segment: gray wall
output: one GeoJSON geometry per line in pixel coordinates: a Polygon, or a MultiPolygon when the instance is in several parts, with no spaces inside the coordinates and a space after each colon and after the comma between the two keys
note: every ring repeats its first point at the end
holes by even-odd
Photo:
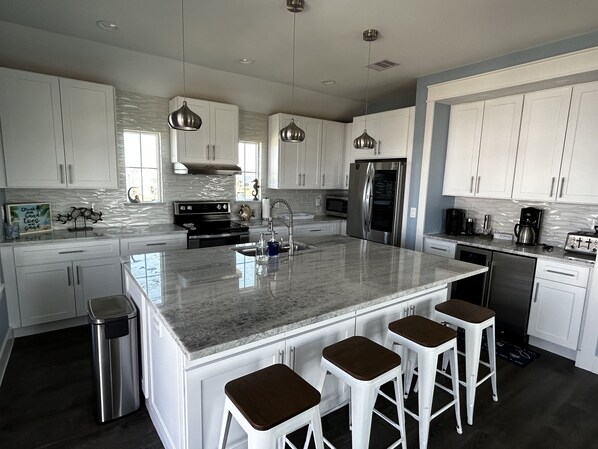
{"type": "MultiPolygon", "coordinates": [[[[412,164],[412,173],[409,202],[409,207],[417,207],[419,199],[420,177],[422,161],[427,92],[428,86],[439,83],[492,71],[554,56],[593,47],[598,46],[598,31],[587,34],[497,57],[492,59],[419,78],[417,82],[414,141],[412,164]]],[[[450,207],[451,197],[443,198],[441,194],[442,184],[438,179],[431,176],[427,196],[427,211],[418,211],[418,217],[424,212],[426,217],[425,232],[437,232],[442,230],[441,222],[438,218],[443,208],[450,207]]],[[[443,173],[446,150],[446,137],[444,142],[439,138],[434,141],[431,158],[431,173],[443,173]]],[[[416,229],[416,220],[409,220],[407,227],[406,247],[411,248],[415,247],[416,229]]],[[[379,110],[381,105],[387,110],[399,107],[405,102],[402,97],[372,105],[372,110],[379,110]]],[[[434,129],[434,137],[440,137],[441,132],[434,129]]],[[[443,122],[435,126],[445,127],[443,122]]]]}
{"type": "MultiPolygon", "coordinates": [[[[8,318],[7,304],[6,297],[4,291],[0,297],[0,348],[4,341],[6,336],[9,329],[8,318]]],[[[4,207],[5,203],[5,193],[4,189],[0,189],[0,207],[4,207]]],[[[4,227],[2,224],[0,227],[0,235],[3,240],[4,237],[4,227]]],[[[0,283],[4,282],[2,274],[2,266],[0,260],[0,283]]]]}

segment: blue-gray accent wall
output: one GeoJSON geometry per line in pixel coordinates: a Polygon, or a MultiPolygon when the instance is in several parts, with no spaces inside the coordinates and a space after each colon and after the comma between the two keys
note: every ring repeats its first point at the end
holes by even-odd
{"type": "MultiPolygon", "coordinates": [[[[407,207],[418,207],[426,110],[427,87],[436,84],[518,65],[555,56],[598,46],[598,30],[590,33],[550,43],[469,65],[422,77],[417,80],[415,100],[415,121],[410,192],[407,207]]],[[[442,210],[453,206],[454,197],[443,197],[441,193],[446,151],[446,134],[448,122],[445,118],[446,110],[435,108],[435,127],[433,131],[433,138],[426,211],[418,211],[418,216],[425,215],[424,233],[439,232],[443,229],[442,210]]],[[[371,112],[377,112],[403,107],[406,101],[404,96],[382,100],[371,105],[371,112]]],[[[408,219],[405,247],[414,249],[416,236],[416,219],[408,219]]]]}

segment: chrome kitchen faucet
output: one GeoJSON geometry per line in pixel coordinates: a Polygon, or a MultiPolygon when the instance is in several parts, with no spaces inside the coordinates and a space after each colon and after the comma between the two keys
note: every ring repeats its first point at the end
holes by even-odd
{"type": "MultiPolygon", "coordinates": [[[[276,199],[271,202],[270,209],[270,216],[272,216],[272,210],[276,203],[280,203],[284,204],[287,208],[289,212],[289,219],[286,224],[280,217],[279,219],[288,227],[289,239],[288,237],[289,245],[289,251],[288,253],[291,257],[294,253],[295,247],[294,249],[293,230],[293,212],[290,205],[286,200],[282,199],[276,199]]],[[[273,223],[271,220],[270,224],[273,231],[273,223]]]]}

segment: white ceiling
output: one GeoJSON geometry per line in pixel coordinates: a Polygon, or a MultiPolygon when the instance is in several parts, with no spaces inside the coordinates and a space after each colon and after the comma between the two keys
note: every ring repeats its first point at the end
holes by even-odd
{"type": "MultiPolygon", "coordinates": [[[[372,44],[372,62],[387,59],[400,63],[400,67],[381,72],[370,71],[370,99],[413,92],[417,77],[453,68],[598,29],[598,0],[306,0],[306,9],[297,15],[296,83],[299,87],[352,100],[364,100],[368,45],[361,39],[363,29],[374,28],[380,30],[380,39],[372,44]],[[336,85],[322,85],[321,80],[336,79],[336,85]]],[[[290,85],[291,73],[292,13],[287,11],[285,0],[185,0],[185,58],[187,63],[290,85]],[[240,57],[254,58],[255,64],[242,65],[235,61],[240,57]]],[[[181,1],[175,0],[0,0],[0,20],[167,58],[181,59],[181,1]],[[119,32],[107,33],[94,26],[101,19],[113,21],[120,26],[119,32]]]]}

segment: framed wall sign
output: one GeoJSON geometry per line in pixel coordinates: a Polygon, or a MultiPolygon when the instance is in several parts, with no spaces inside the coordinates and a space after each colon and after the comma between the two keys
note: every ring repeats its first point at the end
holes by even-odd
{"type": "Polygon", "coordinates": [[[50,231],[52,230],[52,220],[51,207],[49,203],[31,203],[27,204],[6,204],[7,218],[7,222],[14,224],[18,223],[20,234],[25,234],[50,231]]]}

